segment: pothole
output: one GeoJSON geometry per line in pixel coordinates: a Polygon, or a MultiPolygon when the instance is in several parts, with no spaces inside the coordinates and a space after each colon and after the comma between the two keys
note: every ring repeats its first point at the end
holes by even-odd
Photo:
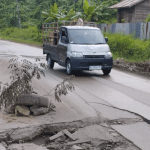
{"type": "MultiPolygon", "coordinates": [[[[24,148],[24,150],[35,149],[38,147],[42,150],[69,150],[73,149],[94,150],[117,150],[123,148],[123,150],[128,150],[129,147],[132,147],[132,150],[140,150],[130,142],[120,135],[114,130],[111,129],[108,122],[103,123],[97,122],[97,124],[90,123],[83,121],[77,121],[79,122],[65,123],[58,124],[52,125],[44,125],[42,126],[39,135],[32,137],[28,136],[28,139],[20,139],[16,140],[10,139],[13,141],[7,141],[7,139],[5,139],[6,144],[2,143],[2,144],[6,146],[9,150],[14,150],[13,148],[17,148],[15,150],[21,150],[18,148],[24,148]]],[[[23,128],[22,130],[20,133],[23,133],[23,128]]],[[[28,129],[26,127],[26,129],[24,131],[28,129]]],[[[16,136],[11,136],[14,137],[16,136]]]]}

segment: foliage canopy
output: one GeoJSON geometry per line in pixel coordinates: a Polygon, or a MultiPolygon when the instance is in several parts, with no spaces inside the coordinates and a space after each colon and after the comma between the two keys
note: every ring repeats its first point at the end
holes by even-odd
{"type": "MultiPolygon", "coordinates": [[[[41,26],[41,25],[44,21],[49,22],[60,20],[72,20],[78,17],[82,17],[85,21],[95,21],[98,23],[103,23],[107,22],[112,23],[112,19],[114,23],[114,21],[116,21],[117,14],[117,10],[110,10],[106,8],[121,0],[77,0],[76,5],[76,13],[75,10],[75,5],[73,1],[74,0],[31,0],[18,0],[19,11],[19,15],[22,29],[23,28],[27,28],[30,26],[37,26],[40,30],[41,26]]],[[[19,26],[18,23],[18,18],[17,1],[15,0],[0,0],[0,28],[12,27],[16,27],[19,26]]]]}

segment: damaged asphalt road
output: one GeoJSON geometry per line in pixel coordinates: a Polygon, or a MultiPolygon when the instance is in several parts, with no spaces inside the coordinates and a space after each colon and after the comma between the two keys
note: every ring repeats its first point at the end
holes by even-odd
{"type": "MultiPolygon", "coordinates": [[[[85,71],[76,73],[73,82],[76,90],[72,93],[69,93],[66,97],[62,96],[62,103],[59,103],[54,100],[54,94],[51,95],[50,99],[56,107],[56,111],[45,115],[26,117],[18,117],[11,115],[0,113],[0,140],[6,140],[8,134],[11,135],[9,140],[16,142],[20,140],[30,140],[44,133],[47,134],[53,132],[59,132],[65,129],[71,128],[75,128],[80,131],[82,128],[85,133],[92,131],[84,129],[89,126],[93,126],[97,125],[104,128],[108,128],[107,132],[101,128],[102,133],[100,141],[106,135],[110,135],[111,139],[117,139],[122,143],[109,149],[122,150],[136,150],[140,149],[145,150],[149,150],[150,144],[150,127],[149,123],[150,119],[150,80],[147,78],[143,78],[136,75],[130,74],[113,69],[109,76],[104,76],[101,71],[85,71]]],[[[42,49],[4,41],[0,41],[0,69],[1,67],[0,81],[7,82],[9,77],[9,72],[7,69],[9,59],[13,57],[19,57],[19,59],[27,59],[30,61],[34,62],[36,56],[40,57],[42,62],[46,62],[42,52],[42,49]]],[[[54,70],[45,70],[46,77],[39,80],[33,79],[33,86],[36,92],[41,96],[45,95],[67,76],[65,69],[56,64],[55,63],[54,70]]],[[[83,147],[88,145],[82,143],[78,146],[83,147]]],[[[76,133],[73,133],[77,136],[80,136],[76,133]]],[[[102,147],[105,149],[106,145],[102,147]]],[[[110,141],[109,137],[107,141],[110,141]]]]}

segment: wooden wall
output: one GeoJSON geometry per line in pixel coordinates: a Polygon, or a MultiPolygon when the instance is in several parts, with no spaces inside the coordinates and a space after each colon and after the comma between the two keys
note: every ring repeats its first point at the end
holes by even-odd
{"type": "Polygon", "coordinates": [[[146,18],[147,18],[150,13],[150,0],[146,0],[140,3],[135,6],[135,15],[134,22],[144,22],[146,18]]]}
{"type": "Polygon", "coordinates": [[[134,22],[135,16],[135,7],[130,7],[132,8],[128,8],[118,9],[117,22],[120,23],[121,23],[121,20],[124,19],[125,19],[125,22],[123,23],[129,23],[134,22]]]}
{"type": "Polygon", "coordinates": [[[150,13],[150,0],[146,0],[130,8],[128,8],[118,9],[117,22],[120,23],[121,23],[121,19],[125,19],[125,23],[133,23],[140,22],[144,22],[146,18],[147,18],[150,13]]]}

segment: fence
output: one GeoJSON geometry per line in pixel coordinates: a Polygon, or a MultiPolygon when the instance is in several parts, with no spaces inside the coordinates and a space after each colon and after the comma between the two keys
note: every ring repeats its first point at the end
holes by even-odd
{"type": "Polygon", "coordinates": [[[109,32],[108,31],[112,33],[116,33],[121,32],[125,34],[133,34],[134,32],[135,36],[135,37],[139,37],[141,39],[150,39],[150,22],[140,22],[136,23],[124,23],[108,24],[101,24],[97,26],[103,31],[109,32]]]}

